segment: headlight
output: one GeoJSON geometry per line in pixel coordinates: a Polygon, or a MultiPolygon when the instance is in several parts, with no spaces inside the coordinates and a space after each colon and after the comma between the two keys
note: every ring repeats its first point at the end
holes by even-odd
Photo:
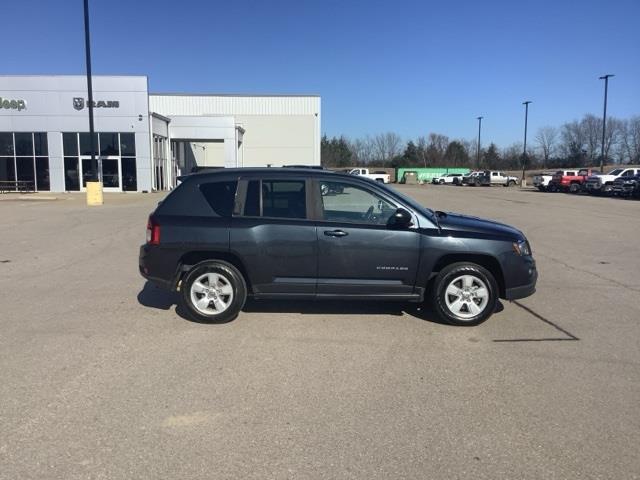
{"type": "Polygon", "coordinates": [[[531,256],[531,249],[529,243],[525,240],[521,240],[523,241],[513,242],[513,249],[515,253],[521,256],[531,256]]]}

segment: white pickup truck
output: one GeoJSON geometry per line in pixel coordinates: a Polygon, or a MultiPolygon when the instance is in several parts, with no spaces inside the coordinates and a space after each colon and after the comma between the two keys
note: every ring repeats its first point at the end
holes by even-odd
{"type": "Polygon", "coordinates": [[[349,174],[354,175],[362,176],[378,182],[386,183],[390,183],[390,175],[384,172],[370,173],[369,169],[365,168],[355,168],[351,170],[350,169],[349,174]]]}
{"type": "Polygon", "coordinates": [[[631,177],[640,174],[640,168],[616,168],[605,174],[600,174],[589,176],[586,180],[585,187],[588,192],[592,194],[610,194],[613,189],[613,184],[616,179],[623,177],[631,177]]]}
{"type": "Polygon", "coordinates": [[[547,190],[555,172],[541,172],[543,173],[536,174],[533,178],[533,186],[537,188],[541,191],[547,191],[547,190]]]}
{"type": "Polygon", "coordinates": [[[516,185],[519,181],[518,177],[509,176],[500,171],[492,171],[486,170],[475,177],[474,181],[474,185],[478,186],[480,185],[485,186],[502,185],[506,187],[516,185]]]}

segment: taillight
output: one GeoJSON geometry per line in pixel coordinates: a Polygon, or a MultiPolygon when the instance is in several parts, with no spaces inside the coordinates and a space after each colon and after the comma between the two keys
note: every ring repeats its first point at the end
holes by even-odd
{"type": "Polygon", "coordinates": [[[158,245],[160,242],[160,225],[154,217],[150,216],[148,220],[147,226],[146,239],[147,243],[153,245],[158,245]]]}

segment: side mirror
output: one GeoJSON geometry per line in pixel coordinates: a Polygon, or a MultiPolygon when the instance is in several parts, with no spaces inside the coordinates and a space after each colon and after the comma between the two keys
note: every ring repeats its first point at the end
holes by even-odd
{"type": "Polygon", "coordinates": [[[390,218],[387,224],[389,227],[396,228],[406,228],[412,226],[412,216],[410,212],[403,208],[398,208],[390,218]]]}

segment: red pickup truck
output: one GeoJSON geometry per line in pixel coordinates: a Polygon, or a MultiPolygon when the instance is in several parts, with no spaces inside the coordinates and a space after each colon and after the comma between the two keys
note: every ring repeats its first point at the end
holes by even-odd
{"type": "Polygon", "coordinates": [[[578,170],[569,170],[559,171],[554,174],[549,186],[549,191],[560,191],[564,192],[577,193],[581,191],[588,177],[596,172],[596,170],[590,169],[582,169],[578,170]]]}

